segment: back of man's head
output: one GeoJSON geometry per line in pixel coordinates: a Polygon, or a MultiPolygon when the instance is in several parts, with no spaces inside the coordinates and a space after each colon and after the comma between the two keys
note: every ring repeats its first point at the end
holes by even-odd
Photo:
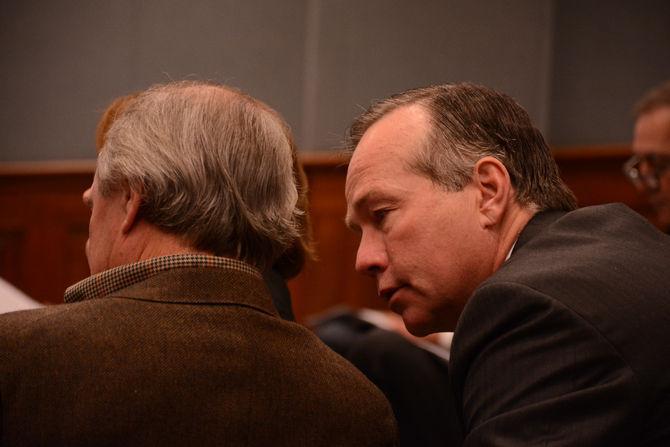
{"type": "Polygon", "coordinates": [[[138,192],[142,199],[138,217],[166,232],[176,235],[196,249],[242,260],[263,269],[268,268],[298,237],[299,212],[296,207],[298,197],[293,170],[292,138],[287,126],[275,111],[259,101],[227,87],[195,82],[178,82],[154,87],[138,95],[112,124],[98,159],[97,174],[102,194],[107,195],[126,187],[138,192]]]}
{"type": "Polygon", "coordinates": [[[409,90],[374,104],[352,124],[349,130],[348,143],[350,150],[354,150],[366,130],[382,117],[400,107],[413,104],[421,105],[430,115],[431,134],[411,167],[452,191],[460,190],[471,180],[474,164],[484,156],[493,156],[503,163],[508,172],[519,203],[538,210],[555,209],[570,210],[576,208],[576,199],[560,178],[557,166],[542,135],[532,124],[527,112],[510,97],[486,87],[467,83],[459,83],[426,87],[409,90]]]}

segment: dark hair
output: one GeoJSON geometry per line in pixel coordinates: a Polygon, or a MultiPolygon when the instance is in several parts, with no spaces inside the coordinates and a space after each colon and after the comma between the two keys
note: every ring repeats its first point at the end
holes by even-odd
{"type": "Polygon", "coordinates": [[[486,87],[467,83],[431,86],[409,90],[375,103],[352,123],[348,133],[347,146],[352,153],[367,129],[386,114],[400,107],[416,104],[424,108],[430,117],[430,132],[421,151],[413,162],[412,168],[452,191],[461,190],[471,179],[474,166],[481,157],[491,156],[501,161],[508,171],[519,203],[525,206],[535,206],[539,210],[555,209],[570,210],[577,208],[575,196],[561,180],[557,166],[542,135],[532,124],[527,112],[510,97],[486,87]]]}
{"type": "Polygon", "coordinates": [[[670,107],[670,79],[652,89],[645,94],[636,105],[634,109],[634,116],[638,118],[643,115],[659,108],[666,107],[670,107]]]}

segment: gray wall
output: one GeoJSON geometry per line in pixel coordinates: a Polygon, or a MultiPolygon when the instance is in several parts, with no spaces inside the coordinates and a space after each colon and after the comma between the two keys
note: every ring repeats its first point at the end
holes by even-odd
{"type": "Polygon", "coordinates": [[[338,143],[352,118],[372,101],[409,88],[428,84],[467,80],[485,84],[513,95],[542,123],[546,120],[544,92],[548,66],[549,32],[551,21],[551,2],[528,0],[475,2],[467,1],[387,1],[383,0],[347,1],[328,1],[314,2],[320,5],[318,43],[315,57],[318,73],[316,81],[316,96],[312,99],[314,134],[305,138],[305,147],[327,147],[338,143]]]}
{"type": "Polygon", "coordinates": [[[559,0],[555,3],[553,62],[550,102],[550,121],[549,138],[553,145],[584,145],[614,142],[628,142],[632,134],[632,109],[635,102],[651,87],[670,78],[670,0],[609,0],[605,1],[559,0]]]}
{"type": "Polygon", "coordinates": [[[630,105],[644,90],[670,75],[670,1],[489,0],[485,1],[451,0],[113,0],[2,0],[0,8],[0,161],[93,158],[94,128],[100,113],[114,97],[173,79],[206,79],[233,85],[261,99],[280,111],[291,125],[302,148],[311,150],[337,147],[351,118],[376,98],[419,85],[467,80],[485,84],[509,93],[525,106],[553,145],[624,143],[630,138],[630,105]]]}

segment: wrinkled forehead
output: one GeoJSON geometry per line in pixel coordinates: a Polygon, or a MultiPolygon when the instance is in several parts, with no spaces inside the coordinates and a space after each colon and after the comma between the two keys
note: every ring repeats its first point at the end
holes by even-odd
{"type": "Polygon", "coordinates": [[[406,168],[428,141],[430,129],[428,112],[421,105],[413,104],[400,107],[383,116],[368,128],[358,143],[349,162],[348,177],[354,179],[366,172],[373,172],[398,168],[406,168]]]}
{"type": "Polygon", "coordinates": [[[383,147],[383,150],[376,150],[380,147],[362,146],[359,152],[355,152],[348,165],[345,189],[345,194],[348,204],[357,201],[362,194],[366,194],[372,189],[382,186],[392,188],[395,182],[402,177],[417,172],[413,167],[416,154],[413,149],[389,145],[383,147]]]}
{"type": "Polygon", "coordinates": [[[345,188],[345,194],[347,202],[347,223],[351,222],[359,208],[380,194],[389,194],[402,189],[401,185],[407,182],[408,178],[418,174],[413,167],[419,151],[423,149],[427,138],[426,114],[422,109],[410,106],[397,109],[380,119],[366,131],[354,151],[349,163],[345,188]]]}

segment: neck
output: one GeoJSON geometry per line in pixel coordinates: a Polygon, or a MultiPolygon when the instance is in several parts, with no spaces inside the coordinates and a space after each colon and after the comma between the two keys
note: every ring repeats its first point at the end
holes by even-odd
{"type": "Polygon", "coordinates": [[[125,239],[123,247],[116,252],[116,260],[115,265],[123,265],[163,256],[179,254],[205,254],[210,255],[213,253],[197,249],[180,236],[165,232],[153,225],[140,221],[134,227],[131,233],[129,233],[125,239]]]}
{"type": "Polygon", "coordinates": [[[496,270],[504,263],[522,231],[537,211],[535,206],[524,206],[514,203],[508,212],[504,216],[501,224],[497,251],[494,262],[494,270],[496,270]]]}

